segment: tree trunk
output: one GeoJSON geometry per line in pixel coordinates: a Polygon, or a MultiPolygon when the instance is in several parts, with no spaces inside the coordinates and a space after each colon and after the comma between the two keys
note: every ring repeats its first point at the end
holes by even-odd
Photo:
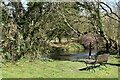
{"type": "Polygon", "coordinates": [[[91,43],[90,41],[89,48],[89,60],[91,57],[91,43]]]}
{"type": "MultiPolygon", "coordinates": [[[[118,48],[118,52],[117,56],[120,56],[120,23],[119,21],[118,30],[118,42],[117,40],[118,48]]],[[[118,3],[118,8],[119,14],[120,16],[120,0],[118,3]]]]}
{"type": "Polygon", "coordinates": [[[62,43],[61,39],[62,38],[58,37],[59,43],[62,43]]]}

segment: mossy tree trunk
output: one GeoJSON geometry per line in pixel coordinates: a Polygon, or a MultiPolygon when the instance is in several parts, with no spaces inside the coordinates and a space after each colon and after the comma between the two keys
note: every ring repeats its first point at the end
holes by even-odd
{"type": "MultiPolygon", "coordinates": [[[[118,56],[120,56],[120,23],[119,21],[118,30],[118,42],[117,40],[118,48],[118,56]]],[[[120,17],[120,0],[118,3],[118,7],[119,15],[120,17]]]]}

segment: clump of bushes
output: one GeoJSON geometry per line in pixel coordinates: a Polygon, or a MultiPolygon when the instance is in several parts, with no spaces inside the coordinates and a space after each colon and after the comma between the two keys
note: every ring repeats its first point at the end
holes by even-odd
{"type": "Polygon", "coordinates": [[[79,43],[75,43],[73,44],[67,45],[63,48],[69,51],[78,50],[83,51],[84,49],[83,45],[80,45],[79,43]]]}
{"type": "Polygon", "coordinates": [[[71,43],[73,44],[68,44],[63,47],[52,47],[52,52],[56,52],[59,53],[57,52],[70,51],[78,50],[83,51],[84,49],[85,48],[81,45],[77,43],[71,43]]]}
{"type": "Polygon", "coordinates": [[[96,56],[97,55],[106,54],[110,52],[106,50],[104,50],[97,52],[96,56]]]}
{"type": "Polygon", "coordinates": [[[109,48],[109,53],[113,55],[117,54],[118,51],[115,49],[111,48],[110,50],[109,48]]]}
{"type": "Polygon", "coordinates": [[[113,55],[117,54],[118,51],[114,49],[110,48],[112,49],[107,50],[109,51],[105,50],[104,50],[97,52],[97,55],[105,54],[109,54],[108,53],[113,55]]]}

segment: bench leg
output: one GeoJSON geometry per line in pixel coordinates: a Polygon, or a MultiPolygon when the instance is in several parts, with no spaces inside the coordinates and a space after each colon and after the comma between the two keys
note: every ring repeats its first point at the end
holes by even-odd
{"type": "Polygon", "coordinates": [[[95,69],[95,64],[93,64],[93,68],[92,68],[95,73],[95,71],[94,67],[95,69]]]}
{"type": "Polygon", "coordinates": [[[94,73],[95,71],[95,69],[93,68],[94,73]]]}
{"type": "Polygon", "coordinates": [[[89,70],[89,68],[86,62],[86,70],[89,70]]]}
{"type": "Polygon", "coordinates": [[[95,64],[93,64],[94,66],[95,68],[95,64]]]}
{"type": "Polygon", "coordinates": [[[90,66],[92,67],[88,67],[90,68],[89,71],[92,69],[95,73],[94,65],[90,66]]]}
{"type": "Polygon", "coordinates": [[[91,67],[95,73],[95,68],[94,70],[95,64],[93,64],[90,68],[86,63],[87,68],[85,69],[90,71],[91,67]]]}
{"type": "Polygon", "coordinates": [[[107,67],[104,63],[103,65],[107,68],[107,67]]]}
{"type": "Polygon", "coordinates": [[[100,65],[104,65],[107,69],[107,65],[106,67],[105,63],[100,63],[100,65]]]}

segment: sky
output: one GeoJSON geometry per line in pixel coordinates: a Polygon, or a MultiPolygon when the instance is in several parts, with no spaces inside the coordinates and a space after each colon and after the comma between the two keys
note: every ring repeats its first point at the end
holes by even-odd
{"type": "MultiPolygon", "coordinates": [[[[101,1],[108,2],[115,2],[116,1],[116,2],[120,1],[120,0],[101,0],[101,1]]],[[[41,1],[47,1],[45,0],[22,0],[22,2],[29,1],[34,1],[32,2],[36,1],[40,2],[41,1]]],[[[72,0],[63,0],[64,3],[64,1],[74,1],[72,0]]],[[[93,0],[82,0],[85,1],[95,1],[93,0]]],[[[48,1],[57,1],[57,0],[47,0],[48,1]]],[[[62,1],[62,0],[58,0],[59,1],[62,1]]],[[[81,0],[76,0],[79,1],[81,0]]]]}
{"type": "Polygon", "coordinates": [[[27,0],[23,0],[21,1],[23,5],[23,7],[26,7],[27,9],[27,5],[26,5],[28,1],[27,0]]]}
{"type": "MultiPolygon", "coordinates": [[[[22,3],[24,8],[27,9],[28,6],[26,5],[28,1],[32,1],[33,2],[38,1],[36,2],[49,1],[62,1],[62,0],[21,0],[22,3]]],[[[109,6],[115,5],[113,3],[114,1],[114,3],[119,1],[120,1],[120,0],[100,0],[108,4],[109,4],[109,6]]],[[[76,0],[79,1],[95,1],[93,0],[76,0]]],[[[64,3],[64,1],[70,1],[68,2],[72,1],[76,1],[74,0],[63,0],[64,3]]],[[[5,1],[6,3],[10,0],[2,0],[5,1]]]]}
{"type": "MultiPolygon", "coordinates": [[[[117,2],[120,1],[120,0],[100,0],[108,4],[112,3],[113,5],[113,2],[117,2]]],[[[21,0],[21,1],[23,5],[23,7],[27,8],[27,5],[26,5],[28,1],[31,1],[29,0],[21,0]]],[[[41,0],[32,0],[30,0],[34,2],[35,1],[41,2],[41,1],[41,0]]],[[[60,0],[47,0],[48,1],[62,1],[60,0]]],[[[85,1],[95,1],[93,0],[82,0],[85,1]]],[[[62,0],[65,1],[74,1],[72,0],[62,0]]],[[[43,1],[44,1],[46,0],[42,0],[42,2],[43,1]]],[[[79,0],[77,1],[82,1],[80,0],[79,0]]]]}

